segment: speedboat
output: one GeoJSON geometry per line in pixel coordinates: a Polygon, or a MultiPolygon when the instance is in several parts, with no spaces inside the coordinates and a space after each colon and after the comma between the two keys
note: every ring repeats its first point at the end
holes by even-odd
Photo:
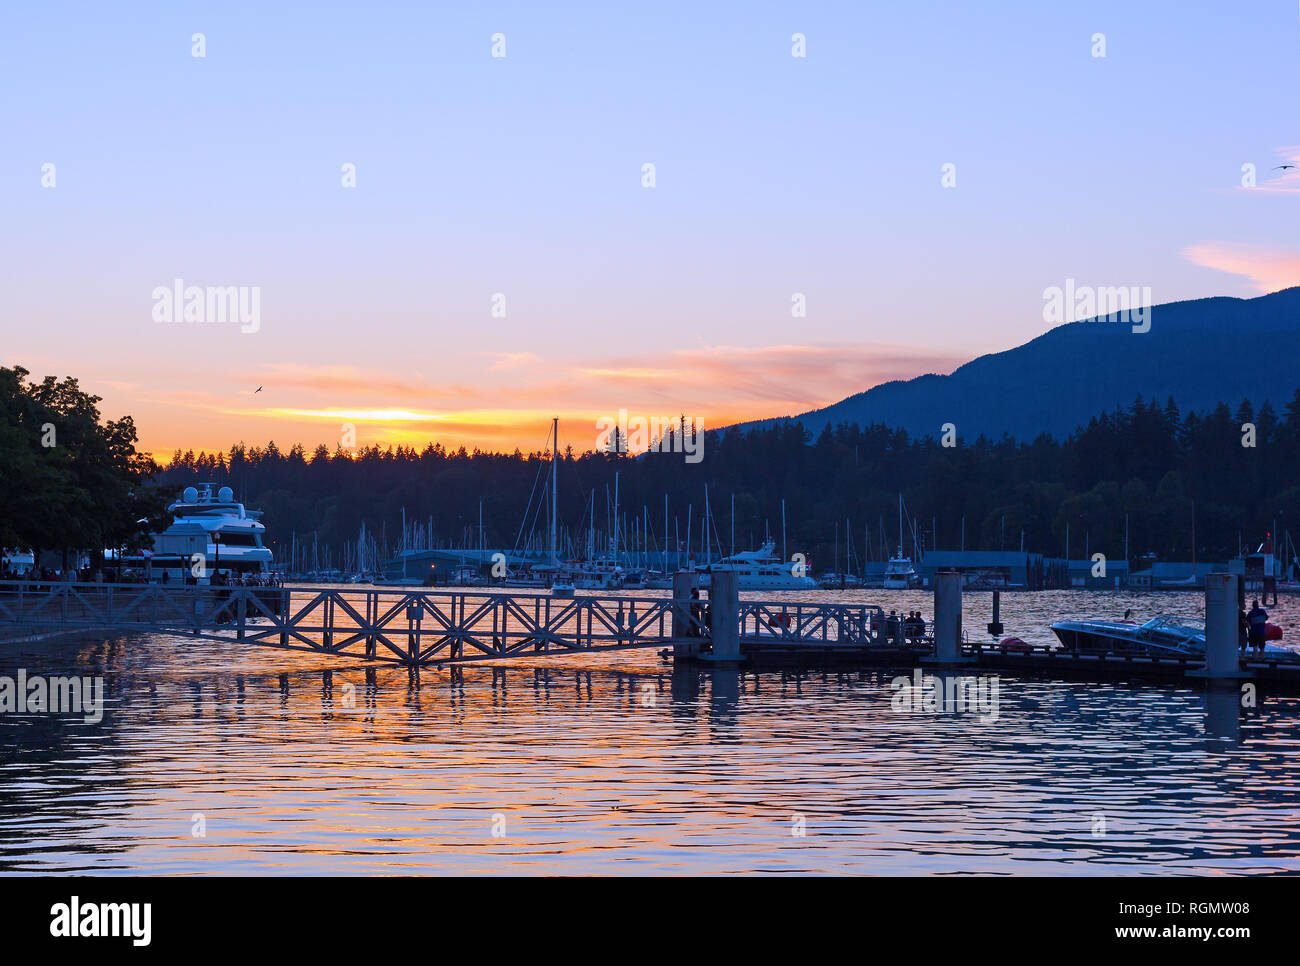
{"type": "MultiPolygon", "coordinates": [[[[1128,654],[1148,656],[1180,656],[1203,657],[1206,649],[1205,622],[1200,618],[1157,616],[1140,625],[1130,621],[1102,621],[1098,620],[1068,621],[1052,624],[1051,628],[1066,650],[1082,653],[1105,654],[1128,654]]],[[[1265,654],[1292,654],[1287,649],[1266,643],[1265,654]]]]}

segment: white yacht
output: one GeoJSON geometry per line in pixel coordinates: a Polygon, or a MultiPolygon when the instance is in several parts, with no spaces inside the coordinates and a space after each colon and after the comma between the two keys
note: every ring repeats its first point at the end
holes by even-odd
{"type": "Polygon", "coordinates": [[[897,555],[890,558],[886,567],[882,586],[886,589],[908,589],[915,586],[918,576],[915,571],[910,557],[905,557],[900,546],[897,555]]]}
{"type": "Polygon", "coordinates": [[[717,562],[700,569],[700,582],[703,587],[709,587],[711,571],[734,570],[738,576],[738,587],[742,590],[818,590],[818,584],[812,577],[795,573],[794,565],[787,561],[780,560],[775,554],[775,540],[769,539],[756,551],[746,551],[722,558],[717,562]]]}
{"type": "Polygon", "coordinates": [[[217,489],[215,484],[207,483],[185,488],[179,499],[168,507],[174,522],[160,534],[155,534],[153,550],[129,562],[136,566],[143,565],[157,581],[165,573],[168,580],[181,581],[192,577],[197,554],[204,556],[204,575],[198,582],[207,583],[214,572],[240,576],[269,574],[273,560],[272,550],[264,545],[266,526],[260,522],[261,511],[247,510],[243,504],[235,501],[232,489],[227,486],[217,489]]]}
{"type": "Polygon", "coordinates": [[[575,586],[585,589],[601,590],[622,589],[625,585],[625,574],[622,567],[609,557],[602,557],[589,561],[585,561],[574,567],[570,575],[575,586]]]}
{"type": "Polygon", "coordinates": [[[920,579],[914,570],[912,559],[903,555],[903,523],[904,509],[902,496],[900,492],[899,497],[899,545],[897,555],[890,558],[886,567],[882,585],[883,589],[908,589],[914,587],[920,579]]]}

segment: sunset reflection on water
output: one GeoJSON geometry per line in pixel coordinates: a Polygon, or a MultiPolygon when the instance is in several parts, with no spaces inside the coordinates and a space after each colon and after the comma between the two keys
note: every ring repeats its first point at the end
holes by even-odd
{"type": "MultiPolygon", "coordinates": [[[[310,655],[159,636],[11,644],[0,650],[0,673],[103,673],[108,707],[100,725],[43,716],[0,715],[0,870],[176,873],[712,873],[746,871],[877,873],[1223,873],[1300,870],[1299,698],[1261,694],[1258,708],[1242,709],[1236,692],[1001,677],[997,720],[985,723],[973,712],[941,714],[892,710],[894,672],[677,671],[652,652],[627,652],[423,671],[417,683],[401,668],[367,669],[310,655]]],[[[1007,633],[1047,643],[1046,621],[1076,616],[1195,614],[1203,598],[1195,594],[1143,595],[1067,592],[1003,595],[1007,633]]],[[[832,595],[930,613],[928,593],[832,595]]],[[[989,594],[966,597],[966,629],[977,638],[988,615],[989,594]]],[[[1286,597],[1273,616],[1289,633],[1300,608],[1286,597]]]]}

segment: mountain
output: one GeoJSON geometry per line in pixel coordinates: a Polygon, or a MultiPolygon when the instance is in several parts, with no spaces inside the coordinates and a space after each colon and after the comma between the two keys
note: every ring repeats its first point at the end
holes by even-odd
{"type": "MultiPolygon", "coordinates": [[[[1164,304],[1150,308],[1150,331],[1138,333],[1127,323],[1094,319],[1064,324],[1016,348],[979,357],[946,375],[927,374],[910,380],[886,382],[826,407],[790,417],[816,435],[829,423],[883,424],[906,429],[911,435],[941,437],[943,423],[954,423],[960,437],[973,440],[981,434],[996,438],[1005,433],[1027,442],[1044,431],[1061,439],[1096,415],[1129,405],[1139,394],[1162,404],[1171,396],[1182,413],[1205,410],[1226,401],[1234,412],[1244,398],[1258,406],[1268,399],[1279,413],[1300,386],[1300,286],[1252,299],[1217,297],[1164,304]]],[[[765,420],[742,425],[743,429],[781,421],[765,420]]]]}

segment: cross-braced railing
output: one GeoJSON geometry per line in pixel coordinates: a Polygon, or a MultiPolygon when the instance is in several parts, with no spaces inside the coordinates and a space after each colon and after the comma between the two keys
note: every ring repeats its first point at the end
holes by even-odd
{"type": "Polygon", "coordinates": [[[739,610],[741,640],[796,643],[815,643],[822,646],[857,648],[894,642],[897,634],[897,625],[886,618],[880,606],[755,600],[741,600],[739,610]]]}
{"type": "Polygon", "coordinates": [[[662,646],[683,639],[708,637],[700,608],[682,607],[669,598],[595,597],[558,598],[545,595],[436,591],[356,591],[334,589],[291,592],[302,602],[286,606],[283,617],[267,615],[269,622],[245,627],[243,641],[341,654],[412,665],[662,646]]]}
{"type": "MultiPolygon", "coordinates": [[[[206,638],[411,665],[417,665],[694,644],[707,651],[712,639],[710,600],[663,597],[601,596],[554,597],[546,594],[443,589],[300,588],[0,581],[0,623],[184,633],[206,638]]],[[[744,600],[732,619],[738,619],[741,642],[784,643],[853,648],[891,642],[894,638],[879,606],[744,600]]]]}

